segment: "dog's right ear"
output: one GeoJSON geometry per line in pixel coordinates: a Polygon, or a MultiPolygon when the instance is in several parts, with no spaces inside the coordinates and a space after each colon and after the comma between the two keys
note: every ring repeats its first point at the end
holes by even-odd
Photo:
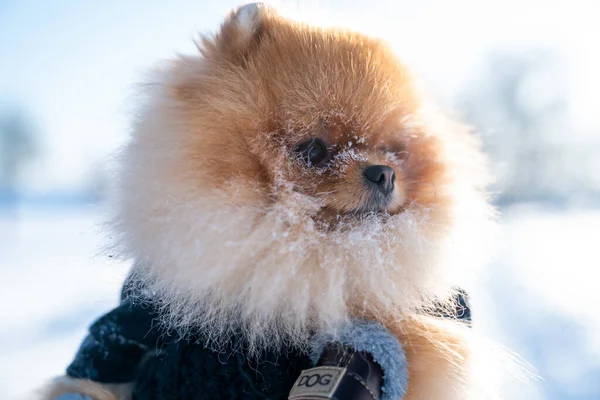
{"type": "Polygon", "coordinates": [[[214,57],[220,57],[224,56],[231,61],[239,61],[244,60],[251,51],[259,44],[261,37],[265,32],[267,19],[276,14],[273,7],[264,3],[249,3],[238,8],[231,13],[221,27],[220,31],[212,38],[203,37],[200,49],[205,57],[209,58],[214,57]]]}

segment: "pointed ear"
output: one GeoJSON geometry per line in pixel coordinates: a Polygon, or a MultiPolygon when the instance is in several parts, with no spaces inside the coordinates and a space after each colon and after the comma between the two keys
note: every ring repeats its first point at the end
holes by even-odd
{"type": "Polygon", "coordinates": [[[207,57],[224,55],[232,61],[242,60],[246,58],[247,54],[258,44],[265,28],[265,21],[270,15],[274,15],[275,11],[271,5],[260,3],[251,3],[241,6],[230,14],[222,26],[219,32],[214,38],[210,39],[204,37],[202,40],[201,52],[207,57]]]}

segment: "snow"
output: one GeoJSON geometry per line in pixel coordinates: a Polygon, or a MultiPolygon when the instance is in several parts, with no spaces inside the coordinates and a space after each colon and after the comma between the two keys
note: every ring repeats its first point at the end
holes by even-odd
{"type": "MultiPolygon", "coordinates": [[[[485,289],[493,300],[480,304],[480,310],[475,310],[474,318],[483,317],[482,326],[494,337],[518,353],[536,368],[542,380],[539,384],[539,399],[600,399],[600,314],[598,310],[599,293],[597,287],[599,276],[597,254],[597,234],[600,221],[600,210],[566,210],[546,209],[529,205],[522,205],[504,211],[498,257],[492,265],[485,289]]],[[[510,399],[532,399],[536,397],[521,388],[511,395],[510,399]]]]}
{"type": "MultiPolygon", "coordinates": [[[[488,296],[475,297],[474,316],[477,325],[505,345],[516,351],[536,368],[543,379],[536,394],[533,388],[513,387],[509,399],[600,399],[600,313],[598,309],[597,228],[600,224],[600,210],[555,210],[534,206],[521,205],[503,211],[498,252],[489,268],[490,272],[482,291],[488,296]]],[[[70,205],[54,207],[22,207],[17,212],[0,209],[0,327],[0,399],[14,399],[26,395],[51,377],[62,373],[79,345],[89,324],[104,311],[116,305],[120,287],[128,266],[98,255],[103,240],[99,225],[102,210],[89,206],[70,205]]]]}
{"type": "Polygon", "coordinates": [[[63,372],[85,334],[87,326],[104,311],[114,306],[118,300],[120,286],[127,271],[126,267],[97,256],[102,240],[97,228],[98,212],[90,207],[74,207],[42,208],[11,210],[0,210],[0,302],[2,309],[0,316],[0,399],[15,399],[38,387],[46,380],[63,372]]]}

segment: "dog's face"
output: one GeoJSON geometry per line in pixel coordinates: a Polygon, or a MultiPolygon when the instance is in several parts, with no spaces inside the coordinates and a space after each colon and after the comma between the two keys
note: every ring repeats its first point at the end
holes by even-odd
{"type": "Polygon", "coordinates": [[[386,319],[410,311],[449,289],[440,260],[458,231],[462,218],[471,221],[464,226],[480,226],[487,210],[480,188],[480,161],[477,147],[462,129],[448,123],[438,124],[426,116],[407,71],[382,42],[357,34],[302,25],[280,17],[271,10],[249,4],[231,15],[215,37],[202,39],[200,56],[178,58],[161,71],[159,81],[151,84],[150,102],[136,125],[133,140],[124,153],[116,227],[123,250],[139,262],[134,272],[163,308],[165,322],[180,328],[197,330],[217,341],[233,329],[241,329],[255,345],[289,343],[302,344],[311,330],[333,328],[353,314],[386,319]]]}
{"type": "Polygon", "coordinates": [[[446,178],[438,141],[422,130],[416,116],[419,105],[407,72],[383,43],[360,35],[337,31],[330,31],[294,24],[265,10],[255,9],[230,18],[216,39],[205,40],[203,53],[210,62],[196,79],[183,80],[175,86],[176,95],[186,109],[189,125],[207,135],[206,125],[213,125],[211,143],[200,143],[196,153],[202,164],[199,169],[212,169],[213,181],[205,184],[226,187],[232,182],[243,181],[253,187],[260,183],[266,201],[276,201],[272,188],[282,182],[292,185],[294,191],[314,197],[322,203],[321,217],[330,223],[343,216],[352,214],[357,217],[370,212],[397,214],[410,202],[417,201],[423,204],[434,201],[435,185],[446,178]]]}

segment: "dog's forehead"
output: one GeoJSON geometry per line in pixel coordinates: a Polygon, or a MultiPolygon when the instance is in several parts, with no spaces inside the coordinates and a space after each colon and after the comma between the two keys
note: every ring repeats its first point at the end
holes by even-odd
{"type": "Polygon", "coordinates": [[[339,148],[355,147],[360,148],[367,148],[400,140],[406,130],[406,111],[400,108],[389,111],[379,110],[363,110],[354,114],[345,114],[337,112],[329,112],[325,110],[322,116],[315,118],[309,111],[304,115],[300,115],[295,119],[289,119],[281,122],[288,128],[282,129],[282,133],[292,141],[300,142],[312,138],[318,137],[322,139],[329,145],[339,148]]]}
{"type": "Polygon", "coordinates": [[[380,83],[376,78],[362,79],[351,79],[343,74],[333,74],[327,70],[321,75],[312,71],[313,77],[318,74],[318,79],[300,74],[286,74],[286,80],[280,80],[272,92],[276,111],[270,115],[277,115],[278,125],[299,136],[319,136],[327,139],[332,144],[342,146],[351,141],[355,143],[364,143],[394,131],[402,131],[403,121],[416,112],[411,91],[403,93],[397,86],[390,90],[384,86],[391,81],[384,77],[380,83]]]}
{"type": "Polygon", "coordinates": [[[340,148],[351,147],[362,147],[367,144],[374,135],[371,131],[355,121],[349,120],[348,121],[338,122],[331,122],[327,124],[323,130],[323,136],[330,145],[340,148]]]}

